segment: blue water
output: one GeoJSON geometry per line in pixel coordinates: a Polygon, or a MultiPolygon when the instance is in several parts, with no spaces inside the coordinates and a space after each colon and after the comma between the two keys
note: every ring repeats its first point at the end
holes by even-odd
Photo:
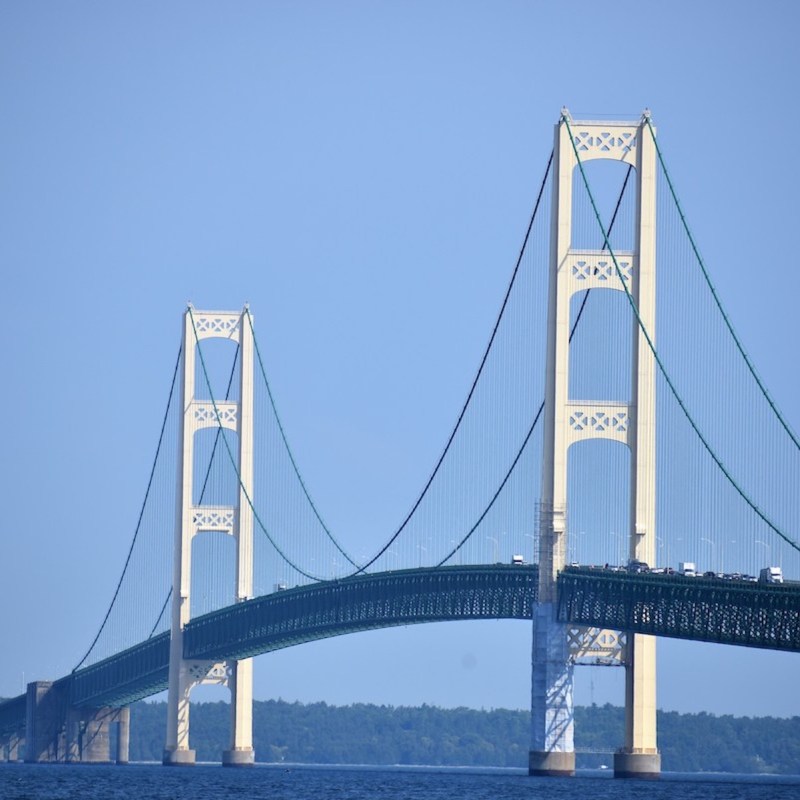
{"type": "Polygon", "coordinates": [[[339,800],[371,800],[376,797],[397,800],[499,800],[577,798],[596,800],[660,800],[664,798],[687,800],[712,798],[720,800],[800,800],[800,777],[665,774],[659,781],[614,780],[608,773],[586,773],[572,779],[532,778],[517,770],[458,770],[414,768],[356,768],[259,766],[253,769],[231,770],[214,765],[167,769],[159,765],[104,766],[8,764],[0,766],[0,800],[182,800],[216,800],[262,798],[273,800],[302,800],[332,798],[339,800]]]}

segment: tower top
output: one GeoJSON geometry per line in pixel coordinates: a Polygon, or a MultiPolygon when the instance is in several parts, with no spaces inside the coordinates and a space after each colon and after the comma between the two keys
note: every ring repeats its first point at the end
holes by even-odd
{"type": "Polygon", "coordinates": [[[651,110],[646,107],[638,118],[620,119],[607,118],[607,119],[575,119],[566,105],[561,108],[560,116],[557,125],[565,121],[571,124],[587,125],[628,126],[626,127],[643,125],[647,120],[651,120],[651,110]]]}

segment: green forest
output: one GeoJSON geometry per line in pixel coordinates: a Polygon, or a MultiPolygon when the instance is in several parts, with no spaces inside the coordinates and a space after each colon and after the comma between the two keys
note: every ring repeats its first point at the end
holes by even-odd
{"type": "MultiPolygon", "coordinates": [[[[275,700],[254,702],[254,744],[257,761],[287,763],[528,767],[530,712],[511,710],[444,709],[425,705],[421,707],[398,707],[361,704],[339,707],[322,703],[304,704],[275,700]]],[[[756,718],[658,712],[658,728],[663,770],[679,772],[711,771],[716,772],[800,774],[800,718],[756,718]]],[[[608,705],[575,708],[575,740],[578,768],[594,768],[612,764],[612,753],[623,742],[624,709],[608,705]]],[[[230,727],[230,705],[220,702],[193,704],[191,715],[191,742],[199,761],[220,761],[222,750],[227,747],[230,727]]],[[[166,722],[166,704],[141,702],[132,706],[130,758],[135,761],[161,761],[166,722]]]]}

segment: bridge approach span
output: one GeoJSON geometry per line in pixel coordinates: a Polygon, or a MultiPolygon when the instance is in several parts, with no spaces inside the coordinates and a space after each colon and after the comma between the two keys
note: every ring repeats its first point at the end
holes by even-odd
{"type": "MultiPolygon", "coordinates": [[[[395,626],[442,621],[490,619],[531,619],[537,595],[538,566],[497,564],[486,566],[455,566],[402,570],[364,575],[284,590],[245,601],[196,618],[187,625],[184,634],[184,658],[201,661],[239,659],[311,641],[351,633],[395,626]]],[[[73,674],[71,694],[73,705],[124,705],[167,688],[170,636],[167,632],[73,674]]]]}

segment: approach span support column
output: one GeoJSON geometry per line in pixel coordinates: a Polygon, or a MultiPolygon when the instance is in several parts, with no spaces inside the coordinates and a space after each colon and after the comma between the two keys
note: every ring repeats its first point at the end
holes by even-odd
{"type": "Polygon", "coordinates": [[[129,761],[130,735],[130,706],[126,706],[119,709],[117,717],[117,723],[118,727],[117,734],[116,761],[116,765],[127,765],[129,761]]]}
{"type": "MultiPolygon", "coordinates": [[[[184,316],[181,391],[183,417],[180,434],[174,553],[172,609],[166,742],[163,757],[164,765],[182,766],[195,764],[196,755],[189,745],[190,691],[198,684],[228,685],[232,695],[231,747],[221,755],[225,766],[253,765],[254,761],[252,742],[252,663],[250,659],[226,662],[184,659],[183,633],[191,615],[191,553],[193,537],[204,532],[215,531],[231,535],[236,541],[236,585],[231,598],[237,602],[252,598],[253,574],[252,513],[250,506],[253,496],[252,436],[253,432],[253,339],[248,310],[237,312],[196,311],[190,306],[184,316]],[[241,482],[236,506],[194,505],[194,435],[204,427],[230,430],[239,436],[238,470],[241,482]],[[240,349],[240,393],[238,402],[195,398],[197,346],[207,338],[221,338],[236,342],[240,349]]],[[[201,375],[200,386],[204,384],[205,376],[201,375]]]]}

